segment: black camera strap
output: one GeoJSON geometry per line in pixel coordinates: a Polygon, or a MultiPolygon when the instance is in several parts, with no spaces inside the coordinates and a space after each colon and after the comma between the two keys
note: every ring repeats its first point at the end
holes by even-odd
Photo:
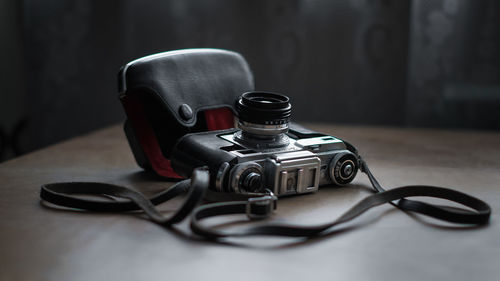
{"type": "Polygon", "coordinates": [[[209,184],[209,174],[205,169],[201,168],[194,170],[191,178],[178,182],[167,189],[147,199],[143,194],[123,186],[104,183],[92,182],[68,182],[47,184],[41,186],[40,198],[47,202],[64,207],[91,211],[104,212],[124,212],[142,210],[153,221],[159,224],[168,226],[180,222],[190,215],[194,208],[200,203],[204,196],[209,184]],[[163,216],[154,206],[168,201],[183,193],[188,193],[187,198],[181,206],[172,216],[168,217],[163,216]],[[106,201],[83,198],[74,195],[100,195],[128,199],[127,201],[106,201]]]}
{"type": "Polygon", "coordinates": [[[459,224],[482,225],[488,223],[491,212],[489,205],[481,200],[461,192],[446,188],[420,185],[400,187],[388,190],[383,189],[370,171],[365,161],[360,158],[361,171],[367,175],[376,193],[365,198],[359,202],[335,220],[331,222],[314,226],[304,226],[281,224],[269,224],[250,228],[236,232],[225,232],[204,226],[200,220],[215,216],[251,212],[253,205],[268,206],[265,210],[270,210],[275,206],[276,198],[268,195],[262,196],[261,200],[221,203],[214,203],[201,206],[194,210],[191,222],[191,229],[197,234],[204,237],[214,239],[227,237],[261,235],[297,237],[311,237],[323,234],[335,226],[348,222],[372,208],[389,202],[403,211],[410,211],[445,221],[459,224]],[[414,196],[432,197],[444,199],[461,204],[473,210],[462,209],[440,206],[423,202],[405,199],[414,196]],[[399,199],[397,203],[392,202],[399,199]]]}
{"type": "Polygon", "coordinates": [[[111,212],[123,212],[141,210],[153,221],[159,224],[167,226],[180,222],[191,214],[191,228],[194,233],[207,239],[219,239],[229,237],[237,237],[259,235],[298,237],[306,238],[321,235],[332,228],[352,220],[372,208],[387,203],[391,204],[404,211],[409,211],[453,223],[472,225],[483,225],[489,222],[491,211],[490,205],[481,200],[461,192],[446,188],[420,185],[398,187],[386,191],[378,182],[370,171],[365,161],[360,157],[360,170],[368,176],[375,193],[363,199],[335,220],[331,222],[314,226],[304,226],[284,224],[267,224],[236,231],[225,231],[213,228],[202,223],[204,219],[216,216],[235,214],[246,214],[250,220],[268,218],[277,206],[277,197],[270,192],[240,201],[219,202],[199,205],[209,187],[209,174],[207,169],[199,168],[194,170],[192,178],[177,183],[166,190],[155,195],[148,199],[143,194],[125,187],[103,183],[81,182],[57,183],[42,185],[40,198],[55,205],[92,211],[111,212]],[[172,216],[164,217],[154,206],[187,192],[188,194],[183,204],[172,216]],[[436,205],[423,202],[406,199],[415,196],[433,197],[451,201],[470,208],[466,209],[436,205]],[[129,199],[130,200],[108,202],[78,197],[77,194],[102,195],[129,199]]]}

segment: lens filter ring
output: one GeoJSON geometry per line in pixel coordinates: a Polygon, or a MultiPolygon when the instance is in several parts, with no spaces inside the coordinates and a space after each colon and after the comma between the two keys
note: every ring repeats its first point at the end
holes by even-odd
{"type": "Polygon", "coordinates": [[[287,124],[291,115],[291,105],[288,97],[277,93],[269,92],[256,91],[252,92],[246,92],[240,97],[236,103],[236,109],[240,122],[263,125],[278,125],[287,124]]]}

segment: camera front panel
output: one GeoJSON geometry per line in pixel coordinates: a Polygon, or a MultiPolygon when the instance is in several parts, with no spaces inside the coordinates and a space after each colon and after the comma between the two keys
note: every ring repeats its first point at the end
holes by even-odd
{"type": "Polygon", "coordinates": [[[228,192],[244,194],[251,194],[263,192],[267,189],[280,196],[308,193],[317,191],[320,185],[343,185],[352,181],[356,174],[358,167],[356,155],[347,149],[343,141],[335,137],[316,133],[313,137],[296,138],[294,133],[289,134],[290,141],[288,145],[284,147],[259,149],[254,147],[248,147],[238,141],[239,130],[228,130],[191,134],[186,136],[180,140],[174,149],[172,164],[178,173],[188,175],[195,168],[201,166],[209,166],[212,177],[211,182],[212,189],[221,192],[228,192]]]}

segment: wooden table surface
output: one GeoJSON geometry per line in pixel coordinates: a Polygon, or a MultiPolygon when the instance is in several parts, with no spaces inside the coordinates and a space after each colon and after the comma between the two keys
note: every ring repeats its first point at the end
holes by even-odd
{"type": "MultiPolygon", "coordinates": [[[[308,127],[349,140],[358,148],[381,183],[387,188],[411,184],[427,184],[454,188],[485,200],[491,205],[493,212],[490,225],[480,228],[462,228],[402,212],[388,205],[373,209],[351,223],[349,230],[312,240],[261,238],[231,240],[232,244],[224,245],[199,240],[190,233],[186,221],[171,230],[152,223],[140,215],[80,212],[51,208],[39,202],[40,184],[64,181],[98,181],[125,185],[149,194],[162,190],[170,184],[141,171],[136,165],[120,126],[100,130],[0,164],[0,280],[259,280],[498,280],[500,273],[500,230],[496,213],[500,206],[500,134],[492,132],[474,132],[315,125],[308,127]]],[[[280,199],[278,209],[272,220],[311,224],[330,221],[368,194],[368,181],[365,175],[359,174],[352,185],[344,187],[325,187],[315,194],[280,199]]],[[[166,211],[174,209],[176,202],[161,207],[166,211]]]]}

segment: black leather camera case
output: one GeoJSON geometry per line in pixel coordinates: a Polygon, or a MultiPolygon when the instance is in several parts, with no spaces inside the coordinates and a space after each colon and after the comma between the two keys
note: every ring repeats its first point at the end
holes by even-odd
{"type": "Polygon", "coordinates": [[[127,115],[124,129],[136,160],[141,167],[147,170],[152,170],[161,176],[171,179],[182,178],[171,168],[170,153],[172,148],[179,138],[189,133],[226,129],[234,127],[234,102],[241,93],[254,90],[253,76],[247,63],[241,55],[235,52],[218,49],[186,49],[150,55],[133,61],[122,67],[119,73],[119,87],[120,99],[127,115]]]}

